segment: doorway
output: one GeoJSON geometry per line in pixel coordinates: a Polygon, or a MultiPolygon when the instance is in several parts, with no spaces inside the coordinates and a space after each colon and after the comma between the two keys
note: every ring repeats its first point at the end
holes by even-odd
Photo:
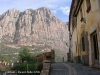
{"type": "Polygon", "coordinates": [[[95,30],[91,35],[92,40],[92,44],[93,52],[94,61],[93,61],[95,65],[98,64],[99,64],[99,54],[98,45],[97,32],[95,30]]]}

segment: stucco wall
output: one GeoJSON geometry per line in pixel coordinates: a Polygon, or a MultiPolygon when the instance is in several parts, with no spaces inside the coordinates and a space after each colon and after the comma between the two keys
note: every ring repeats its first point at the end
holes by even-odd
{"type": "MultiPolygon", "coordinates": [[[[100,26],[100,10],[99,6],[100,6],[98,2],[98,0],[90,0],[91,5],[91,9],[89,13],[86,12],[87,9],[86,0],[84,0],[81,6],[82,8],[83,18],[87,19],[86,20],[86,23],[82,21],[81,23],[80,19],[81,21],[81,16],[80,11],[78,12],[77,19],[77,24],[74,29],[73,31],[72,38],[71,42],[72,41],[74,59],[77,59],[77,56],[80,56],[81,57],[81,61],[84,63],[83,59],[84,60],[85,60],[85,64],[89,64],[89,46],[88,33],[92,26],[95,26],[93,25],[98,24],[98,30],[100,26]],[[84,37],[85,43],[85,51],[83,51],[82,44],[82,37],[84,37]],[[78,46],[77,47],[77,51],[79,52],[76,52],[76,47],[75,42],[76,41],[78,46]],[[88,59],[85,59],[86,57],[88,59]]],[[[100,38],[99,36],[98,38],[100,38]]]]}

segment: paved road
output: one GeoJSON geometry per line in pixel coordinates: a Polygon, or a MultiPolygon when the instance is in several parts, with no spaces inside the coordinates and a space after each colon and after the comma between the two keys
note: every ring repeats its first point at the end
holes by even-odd
{"type": "Polygon", "coordinates": [[[66,63],[68,64],[74,68],[76,70],[77,74],[78,75],[100,75],[100,71],[94,68],[90,68],[89,66],[85,66],[81,64],[77,63],[66,63]]]}
{"type": "Polygon", "coordinates": [[[69,71],[67,67],[61,63],[53,63],[55,64],[51,64],[51,70],[50,75],[69,75],[69,71]]]}
{"type": "Polygon", "coordinates": [[[100,71],[96,69],[88,67],[89,66],[85,66],[81,64],[77,63],[53,63],[55,64],[51,64],[51,70],[50,75],[100,75],[100,71]]]}

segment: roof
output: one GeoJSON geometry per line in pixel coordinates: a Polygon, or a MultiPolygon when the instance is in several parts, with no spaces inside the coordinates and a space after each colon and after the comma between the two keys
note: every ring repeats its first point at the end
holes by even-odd
{"type": "Polygon", "coordinates": [[[68,28],[70,32],[70,23],[71,15],[73,7],[73,5],[75,1],[76,0],[72,0],[70,11],[69,18],[69,25],[68,28]]]}
{"type": "Polygon", "coordinates": [[[75,16],[76,17],[78,13],[80,8],[83,1],[84,0],[72,0],[70,11],[69,18],[69,24],[68,28],[70,32],[70,28],[71,16],[75,16]]]}

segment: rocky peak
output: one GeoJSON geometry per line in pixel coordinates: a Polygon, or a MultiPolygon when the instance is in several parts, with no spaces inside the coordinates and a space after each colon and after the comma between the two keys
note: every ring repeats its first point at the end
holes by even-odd
{"type": "MultiPolygon", "coordinates": [[[[65,44],[68,40],[68,30],[67,30],[68,28],[65,22],[63,22],[56,17],[48,8],[44,7],[40,8],[35,10],[31,9],[24,10],[26,11],[22,12],[18,11],[20,10],[14,9],[9,10],[3,14],[0,18],[0,39],[6,39],[11,42],[15,42],[22,45],[38,45],[42,44],[43,46],[47,45],[52,47],[53,48],[57,48],[61,50],[66,50],[67,48],[66,49],[66,44],[65,44]],[[5,38],[4,37],[5,35],[5,38]]],[[[0,40],[1,42],[3,41],[1,40],[0,40]]]]}
{"type": "Polygon", "coordinates": [[[18,17],[18,16],[20,13],[20,11],[16,9],[11,9],[7,11],[1,15],[0,20],[5,18],[6,17],[10,17],[14,18],[18,17]]]}
{"type": "Polygon", "coordinates": [[[4,16],[11,16],[17,13],[20,13],[20,11],[14,8],[15,9],[11,9],[7,11],[3,14],[1,15],[4,16]]]}
{"type": "Polygon", "coordinates": [[[49,8],[45,7],[42,7],[35,10],[45,10],[43,11],[47,10],[51,12],[49,8]]]}
{"type": "Polygon", "coordinates": [[[9,10],[6,12],[10,13],[13,12],[11,13],[21,12],[15,8],[14,8],[9,10]]]}

